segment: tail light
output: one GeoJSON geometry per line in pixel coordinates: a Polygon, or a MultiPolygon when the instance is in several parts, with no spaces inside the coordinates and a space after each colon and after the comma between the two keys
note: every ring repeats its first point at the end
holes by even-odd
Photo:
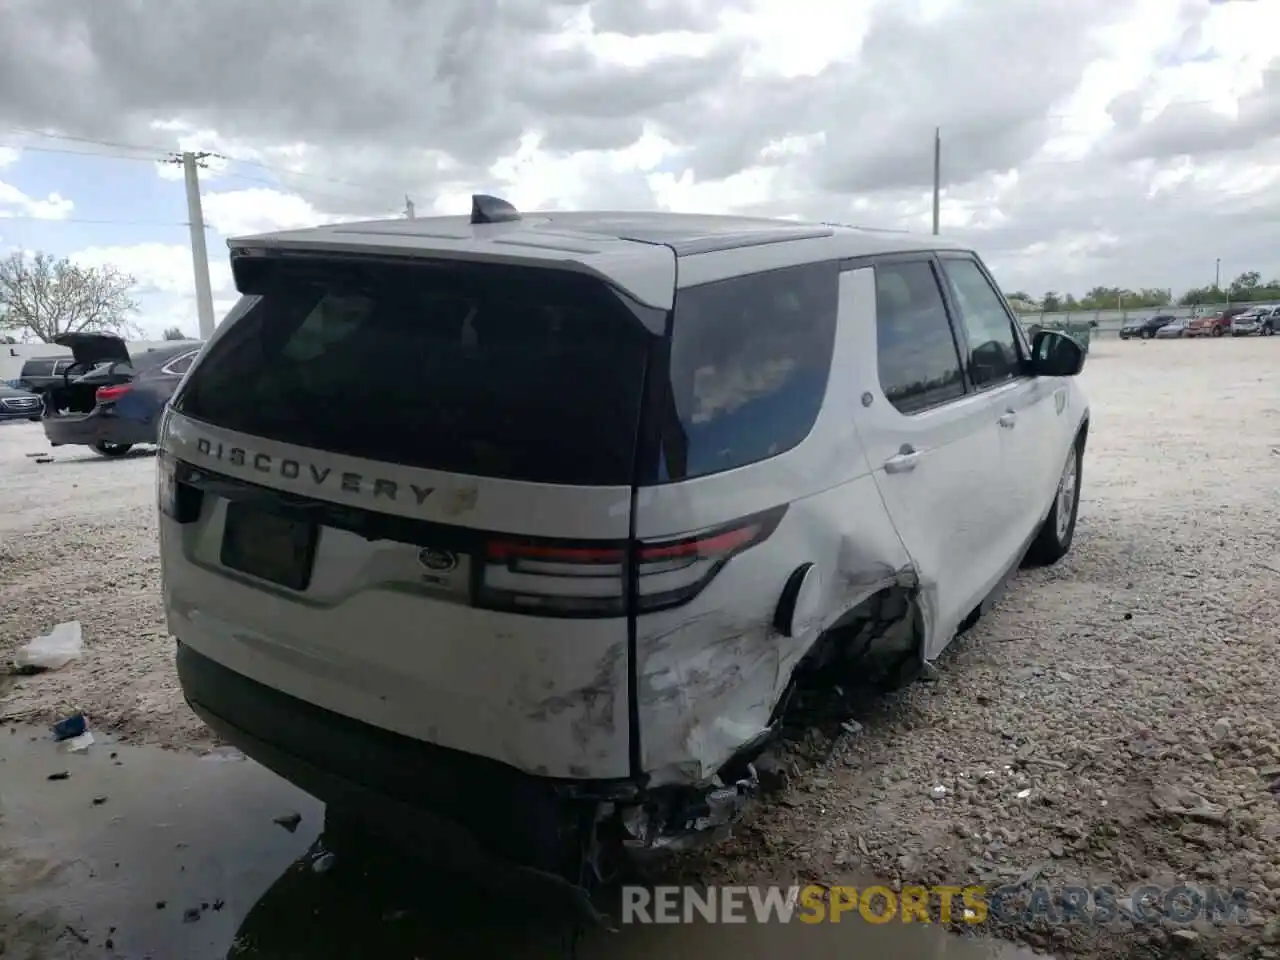
{"type": "Polygon", "coordinates": [[[486,545],[476,596],[478,606],[536,615],[566,617],[617,617],[626,613],[628,571],[634,566],[639,614],[682,605],[697,596],[733,557],[770,537],[785,511],[785,506],[690,535],[637,542],[581,543],[495,539],[486,545]]]}
{"type": "Polygon", "coordinates": [[[157,459],[157,504],[161,513],[183,524],[192,523],[199,518],[203,497],[202,491],[198,488],[181,481],[178,461],[162,449],[157,459]]]}
{"type": "Polygon", "coordinates": [[[131,389],[129,384],[118,385],[99,387],[95,393],[95,399],[97,403],[103,403],[116,401],[131,389]]]}

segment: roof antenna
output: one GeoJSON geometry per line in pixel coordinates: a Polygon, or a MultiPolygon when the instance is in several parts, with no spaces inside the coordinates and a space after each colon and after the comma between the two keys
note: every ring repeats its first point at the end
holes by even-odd
{"type": "Polygon", "coordinates": [[[477,194],[472,196],[472,207],[470,219],[471,224],[481,224],[519,221],[521,217],[520,213],[513,205],[506,201],[490,195],[477,194]]]}

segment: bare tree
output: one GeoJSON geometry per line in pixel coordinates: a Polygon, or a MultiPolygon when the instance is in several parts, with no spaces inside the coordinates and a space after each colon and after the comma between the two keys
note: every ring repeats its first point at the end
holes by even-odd
{"type": "Polygon", "coordinates": [[[0,330],[32,336],[48,342],[60,334],[76,332],[109,332],[123,335],[135,332],[136,328],[129,318],[138,310],[138,302],[130,295],[136,279],[111,266],[87,267],[39,251],[33,254],[17,251],[0,260],[0,330]]]}
{"type": "Polygon", "coordinates": [[[165,330],[163,334],[163,339],[169,341],[179,341],[191,339],[176,325],[165,330]]]}

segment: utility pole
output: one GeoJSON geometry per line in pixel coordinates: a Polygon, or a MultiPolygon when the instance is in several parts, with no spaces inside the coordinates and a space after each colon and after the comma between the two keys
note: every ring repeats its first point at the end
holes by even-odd
{"type": "Polygon", "coordinates": [[[1220,268],[1221,260],[1219,258],[1215,260],[1215,274],[1214,289],[1216,290],[1220,289],[1220,268]]]}
{"type": "Polygon", "coordinates": [[[199,334],[201,339],[208,340],[214,332],[214,317],[207,251],[198,174],[198,169],[206,165],[205,161],[211,154],[207,152],[186,152],[172,154],[167,162],[183,166],[188,208],[188,221],[192,254],[197,305],[199,334]]]}
{"type": "Polygon", "coordinates": [[[941,175],[941,148],[940,127],[936,127],[935,132],[933,160],[933,196],[932,219],[932,233],[936,236],[940,231],[940,197],[941,175]]]}
{"type": "Polygon", "coordinates": [[[415,219],[415,207],[413,202],[406,194],[405,199],[405,217],[410,220],[415,219]]]}

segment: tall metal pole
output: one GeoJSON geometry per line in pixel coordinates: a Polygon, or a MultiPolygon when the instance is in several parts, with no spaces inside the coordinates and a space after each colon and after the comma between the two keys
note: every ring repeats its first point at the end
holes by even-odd
{"type": "Polygon", "coordinates": [[[213,335],[215,326],[207,250],[198,174],[198,167],[210,154],[187,151],[169,158],[171,163],[181,163],[183,168],[188,208],[188,216],[200,338],[206,340],[213,335]]]}
{"type": "Polygon", "coordinates": [[[406,219],[415,219],[416,215],[415,206],[412,200],[406,195],[405,200],[405,215],[406,219]]]}
{"type": "Polygon", "coordinates": [[[1221,260],[1219,258],[1215,260],[1215,274],[1214,289],[1216,290],[1220,289],[1220,268],[1221,260]]]}
{"type": "Polygon", "coordinates": [[[941,175],[941,147],[940,128],[935,128],[933,167],[933,196],[932,219],[932,233],[936,236],[940,231],[940,197],[941,175]]]}

